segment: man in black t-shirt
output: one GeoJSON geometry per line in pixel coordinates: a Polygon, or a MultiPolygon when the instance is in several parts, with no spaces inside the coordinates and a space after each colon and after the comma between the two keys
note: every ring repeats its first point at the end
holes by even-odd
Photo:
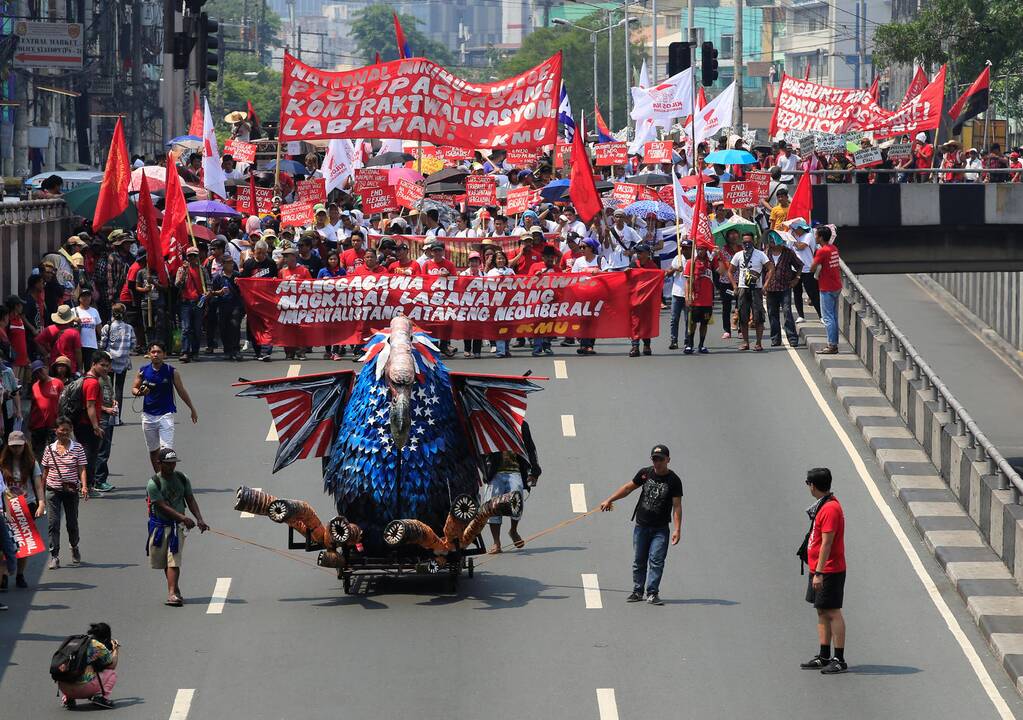
{"type": "Polygon", "coordinates": [[[659,595],[659,587],[668,547],[669,523],[673,521],[674,528],[670,536],[672,545],[679,543],[681,531],[681,499],[683,492],[680,477],[668,468],[670,453],[666,446],[658,444],[651,451],[652,465],[639,470],[633,479],[620,487],[599,506],[603,512],[612,511],[614,502],[625,497],[638,488],[643,488],[633,516],[635,522],[634,533],[633,591],[626,602],[638,602],[644,600],[653,605],[662,605],[659,595]]]}

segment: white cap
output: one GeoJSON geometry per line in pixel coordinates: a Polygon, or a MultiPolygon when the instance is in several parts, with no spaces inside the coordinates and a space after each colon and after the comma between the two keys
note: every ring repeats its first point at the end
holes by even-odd
{"type": "Polygon", "coordinates": [[[927,138],[926,133],[921,131],[917,133],[915,137],[916,141],[921,142],[926,142],[927,138]]]}

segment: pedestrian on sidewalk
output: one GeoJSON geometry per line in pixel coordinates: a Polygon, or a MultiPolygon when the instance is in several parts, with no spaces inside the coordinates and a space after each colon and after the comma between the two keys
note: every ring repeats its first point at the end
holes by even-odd
{"type": "Polygon", "coordinates": [[[167,581],[168,596],[165,605],[181,608],[183,601],[179,585],[183,546],[187,531],[198,526],[201,533],[209,529],[194,497],[189,478],[176,470],[178,456],[172,448],[164,448],[159,451],[159,465],[157,474],[151,477],[147,485],[147,502],[149,506],[148,538],[146,550],[152,568],[163,570],[167,581]],[[186,507],[195,516],[194,521],[186,515],[186,507]]]}
{"type": "Polygon", "coordinates": [[[805,600],[816,608],[819,645],[818,654],[800,666],[804,669],[819,669],[822,674],[837,674],[846,672],[848,668],[844,655],[846,629],[842,612],[846,574],[846,562],[844,548],[845,521],[842,507],[832,492],[832,476],[829,468],[815,468],[808,471],[805,483],[816,502],[806,511],[812,521],[806,542],[805,560],[810,570],[805,600]],[[834,644],[834,655],[830,648],[834,644]]]}
{"type": "Polygon", "coordinates": [[[644,600],[653,605],[664,605],[659,596],[659,588],[668,548],[669,532],[669,522],[673,522],[673,530],[670,534],[671,544],[675,546],[680,541],[682,519],[681,500],[683,493],[681,478],[668,468],[670,453],[666,445],[658,444],[651,451],[651,465],[640,469],[633,479],[623,485],[599,505],[602,512],[611,512],[614,508],[614,502],[627,496],[638,488],[642,490],[632,517],[635,523],[633,534],[634,553],[633,572],[633,590],[626,602],[639,602],[644,600]]]}
{"type": "Polygon", "coordinates": [[[142,427],[154,472],[159,470],[158,454],[161,449],[172,448],[174,444],[174,438],[176,406],[174,402],[175,391],[191,411],[191,420],[194,425],[198,422],[198,416],[179,373],[175,368],[165,361],[166,354],[162,344],[155,342],[149,345],[150,363],[141,367],[135,379],[132,390],[133,396],[143,396],[142,427]]]}
{"type": "Polygon", "coordinates": [[[837,313],[838,299],[842,289],[842,282],[840,270],[840,257],[837,247],[831,242],[832,232],[828,226],[817,226],[815,233],[818,246],[811,269],[817,276],[820,293],[821,313],[822,321],[827,332],[827,346],[817,352],[824,354],[837,354],[839,333],[837,313]]]}
{"type": "Polygon", "coordinates": [[[67,533],[72,552],[71,568],[80,565],[78,512],[80,498],[87,501],[89,497],[86,454],[83,446],[73,439],[73,421],[67,417],[59,417],[56,426],[56,440],[45,448],[42,459],[43,480],[47,493],[46,501],[50,558],[48,566],[50,570],[59,568],[60,538],[60,525],[62,513],[65,517],[67,533]]]}
{"type": "Polygon", "coordinates": [[[114,399],[118,407],[118,414],[113,420],[114,427],[122,424],[120,407],[123,401],[124,387],[127,371],[131,369],[131,354],[133,349],[138,341],[134,329],[131,324],[125,321],[126,307],[123,303],[118,302],[111,305],[112,321],[104,326],[101,334],[100,347],[110,354],[114,388],[114,399]]]}

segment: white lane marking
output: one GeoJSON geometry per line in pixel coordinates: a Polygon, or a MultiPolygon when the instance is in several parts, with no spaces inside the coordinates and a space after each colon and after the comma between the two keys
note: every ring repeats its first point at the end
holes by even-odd
{"type": "MultiPolygon", "coordinates": [[[[249,512],[241,512],[240,515],[241,518],[251,518],[255,515],[249,512]]],[[[251,488],[256,491],[260,491],[263,489],[262,488],[255,488],[251,488]]]]}
{"type": "Polygon", "coordinates": [[[231,578],[222,577],[217,579],[209,604],[206,614],[222,614],[229,591],[231,583],[231,578]]]}
{"type": "Polygon", "coordinates": [[[615,690],[612,688],[596,688],[599,716],[601,720],[619,720],[619,716],[615,696],[615,690]]]}
{"type": "Polygon", "coordinates": [[[555,360],[554,363],[555,377],[558,379],[567,379],[568,376],[567,371],[567,365],[565,360],[555,360]]]}
{"type": "Polygon", "coordinates": [[[576,435],[574,416],[569,414],[570,415],[561,415],[561,423],[564,437],[575,437],[576,435]]]}
{"type": "Polygon", "coordinates": [[[589,574],[583,573],[581,575],[585,604],[586,609],[602,609],[602,602],[597,574],[589,574]]]}
{"type": "Polygon", "coordinates": [[[170,720],[186,720],[188,716],[195,692],[195,689],[178,689],[169,719],[170,720]]]}
{"type": "MultiPolygon", "coordinates": [[[[279,438],[274,422],[271,420],[270,426],[266,438],[266,442],[277,442],[279,438]]],[[[301,366],[300,364],[291,364],[288,369],[286,375],[288,377],[295,377],[300,374],[301,366]]]]}
{"type": "Polygon", "coordinates": [[[877,487],[872,481],[863,461],[848,435],[818,389],[799,353],[787,345],[788,353],[823,414],[845,449],[868,493],[908,558],[919,580],[966,657],[981,685],[1003,720],[1012,720],[1014,716],[998,689],[974,647],[965,634],[960,624],[924,567],[921,558],[877,487]]]}
{"type": "Polygon", "coordinates": [[[586,513],[588,508],[586,501],[584,484],[580,483],[572,483],[570,486],[570,491],[572,507],[572,511],[576,513],[586,513]]]}

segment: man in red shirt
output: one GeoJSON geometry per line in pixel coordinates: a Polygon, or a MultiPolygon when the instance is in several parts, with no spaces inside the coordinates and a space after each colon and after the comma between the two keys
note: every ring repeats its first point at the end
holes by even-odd
{"type": "Polygon", "coordinates": [[[528,269],[526,274],[531,275],[540,275],[550,273],[554,273],[565,272],[559,265],[560,251],[552,246],[546,245],[542,247],[541,257],[541,261],[533,263],[528,269]]]}
{"type": "Polygon", "coordinates": [[[35,360],[31,366],[34,381],[31,387],[32,403],[28,423],[33,453],[36,457],[41,458],[46,445],[52,442],[52,437],[58,415],[58,399],[64,388],[64,382],[49,375],[48,364],[40,360],[35,360]]]}
{"type": "Polygon", "coordinates": [[[203,311],[199,301],[206,293],[210,283],[207,270],[200,265],[200,250],[194,244],[185,250],[186,264],[177,269],[175,284],[179,291],[179,309],[181,325],[181,354],[179,359],[183,364],[198,359],[200,346],[203,311]]]}
{"type": "Polygon", "coordinates": [[[58,357],[65,356],[72,362],[71,370],[74,375],[82,364],[81,335],[74,325],[77,321],[77,314],[69,305],[61,305],[56,312],[51,315],[52,324],[36,335],[35,340],[42,355],[48,357],[48,365],[52,365],[58,357]]]}
{"type": "Polygon", "coordinates": [[[523,237],[523,246],[516,255],[509,260],[509,264],[513,267],[518,274],[531,274],[530,269],[540,263],[542,263],[543,258],[542,253],[544,246],[544,238],[542,230],[538,228],[529,235],[523,237]]]}
{"type": "Polygon", "coordinates": [[[409,254],[409,248],[407,244],[403,242],[396,246],[397,259],[389,264],[387,268],[390,274],[394,275],[411,276],[415,276],[423,274],[422,269],[417,261],[410,259],[409,254]]]}
{"type": "Polygon", "coordinates": [[[445,248],[442,242],[434,242],[425,248],[427,251],[429,258],[423,265],[423,274],[435,276],[444,276],[457,275],[457,269],[453,263],[444,257],[445,248]]]}
{"type": "Polygon", "coordinates": [[[689,309],[689,314],[684,343],[684,354],[692,354],[696,324],[700,325],[700,334],[698,352],[702,354],[708,353],[705,343],[709,323],[713,310],[714,285],[711,260],[706,246],[700,245],[696,247],[696,257],[685,262],[684,275],[689,280],[686,285],[686,303],[689,309]]]}
{"type": "Polygon", "coordinates": [[[387,274],[387,269],[380,262],[380,257],[375,250],[371,250],[364,255],[362,265],[356,268],[350,274],[354,276],[367,275],[372,275],[387,274]]]}
{"type": "Polygon", "coordinates": [[[293,246],[289,246],[282,250],[282,254],[284,258],[284,266],[279,269],[278,276],[281,279],[294,279],[298,280],[311,279],[311,275],[307,267],[298,263],[298,249],[293,246]]]}
{"type": "Polygon", "coordinates": [[[831,492],[832,478],[829,468],[814,468],[807,472],[806,485],[817,502],[808,512],[812,522],[808,540],[806,561],[811,571],[805,599],[817,609],[817,627],[820,646],[819,653],[809,661],[801,664],[802,669],[820,669],[822,674],[836,674],[846,672],[848,667],[844,657],[845,641],[845,624],[842,612],[846,567],[844,547],[844,514],[841,505],[831,492]],[[834,655],[830,652],[833,641],[834,655]]]}
{"type": "MultiPolygon", "coordinates": [[[[911,151],[914,167],[921,170],[929,169],[933,167],[934,147],[927,142],[927,135],[923,132],[917,132],[911,151]]],[[[916,182],[931,182],[931,175],[924,173],[915,173],[910,176],[911,181],[916,182]]]]}
{"type": "Polygon", "coordinates": [[[93,353],[91,367],[84,377],[81,387],[81,401],[82,409],[75,421],[74,432],[75,438],[84,448],[87,461],[86,471],[89,488],[93,488],[97,454],[105,431],[100,423],[103,413],[102,391],[99,379],[108,376],[111,370],[111,357],[106,351],[98,350],[93,353]]]}
{"type": "Polygon", "coordinates": [[[363,264],[366,251],[365,238],[363,232],[358,229],[354,229],[351,234],[350,239],[352,243],[352,247],[344,251],[341,256],[341,263],[349,274],[357,267],[363,264]]]}
{"type": "Polygon", "coordinates": [[[817,226],[815,233],[818,246],[811,267],[812,274],[819,270],[818,281],[822,318],[821,318],[827,332],[828,346],[818,351],[822,354],[838,354],[838,327],[837,314],[838,298],[842,289],[839,251],[832,243],[832,230],[826,226],[817,226]]]}

